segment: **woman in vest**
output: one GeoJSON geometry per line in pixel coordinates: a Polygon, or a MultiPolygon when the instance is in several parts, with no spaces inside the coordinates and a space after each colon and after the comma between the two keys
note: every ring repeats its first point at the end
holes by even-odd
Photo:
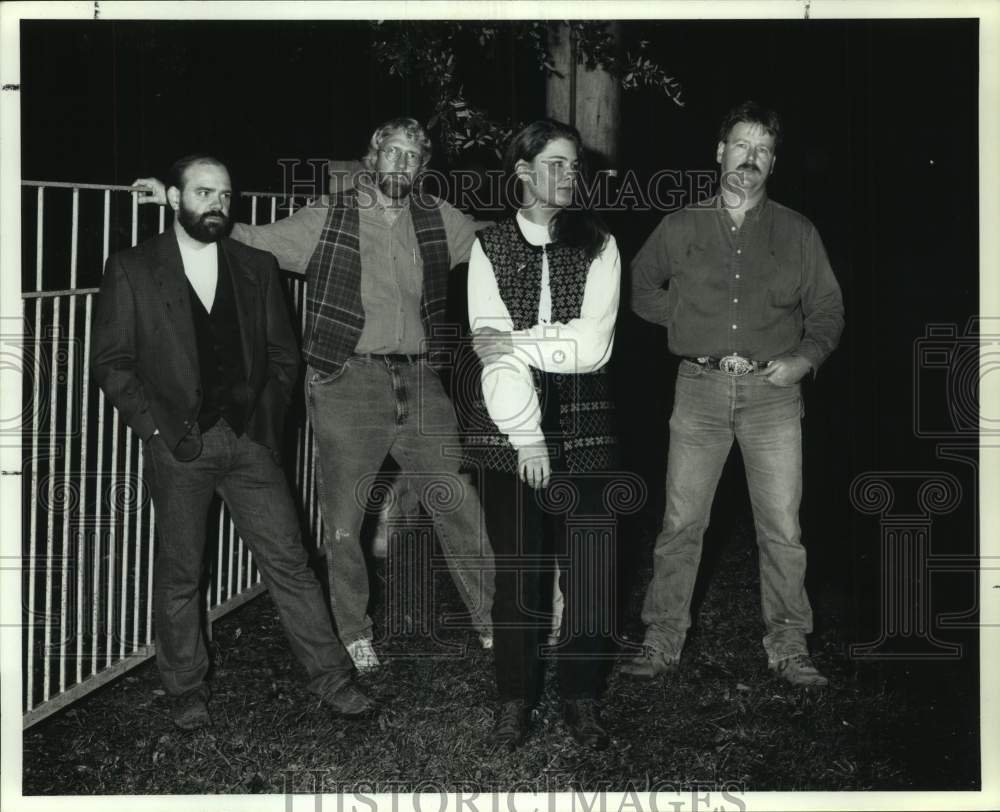
{"type": "Polygon", "coordinates": [[[495,667],[500,703],[493,731],[494,745],[515,749],[525,740],[543,682],[542,653],[556,658],[563,717],[575,740],[600,749],[609,743],[601,718],[599,700],[612,650],[612,593],[615,529],[607,495],[616,463],[616,442],[606,366],[610,357],[619,298],[620,260],[615,240],[594,214],[578,204],[583,148],[576,128],[544,119],[530,125],[513,138],[504,160],[519,207],[515,215],[479,233],[469,265],[469,313],[475,351],[483,363],[467,448],[467,461],[477,468],[487,527],[494,549],[497,568],[493,614],[495,667]],[[558,564],[565,607],[559,643],[545,647],[553,569],[558,564]]]}

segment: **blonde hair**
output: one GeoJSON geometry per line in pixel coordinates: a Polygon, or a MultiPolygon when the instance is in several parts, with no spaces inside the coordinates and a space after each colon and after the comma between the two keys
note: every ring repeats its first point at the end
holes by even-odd
{"type": "Polygon", "coordinates": [[[391,136],[402,133],[420,147],[422,157],[420,169],[424,169],[429,164],[432,154],[432,143],[423,127],[416,119],[409,117],[397,117],[382,124],[374,131],[369,142],[367,154],[362,158],[363,165],[370,170],[375,170],[377,154],[383,142],[391,136]]]}

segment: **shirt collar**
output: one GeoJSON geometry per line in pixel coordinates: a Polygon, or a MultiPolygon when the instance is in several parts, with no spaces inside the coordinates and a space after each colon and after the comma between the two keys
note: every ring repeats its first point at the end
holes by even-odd
{"type": "MultiPolygon", "coordinates": [[[[768,206],[769,200],[765,189],[761,197],[752,208],[745,210],[744,215],[744,219],[756,222],[762,217],[768,206]]],[[[719,216],[725,218],[729,218],[729,212],[723,204],[721,193],[717,193],[712,200],[712,207],[717,211],[719,216]]]]}
{"type": "Polygon", "coordinates": [[[548,225],[543,225],[532,222],[525,217],[520,209],[516,215],[516,220],[522,234],[528,242],[534,245],[546,245],[552,241],[548,225]]]}

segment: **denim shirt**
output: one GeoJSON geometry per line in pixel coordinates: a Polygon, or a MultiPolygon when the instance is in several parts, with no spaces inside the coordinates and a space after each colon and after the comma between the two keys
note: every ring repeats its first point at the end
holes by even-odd
{"type": "Polygon", "coordinates": [[[838,344],[844,324],[842,295],[817,230],[807,218],[766,198],[746,213],[743,224],[738,227],[716,197],[665,216],[632,261],[632,307],[640,317],[667,328],[670,352],[685,357],[739,355],[763,362],[793,353],[806,357],[815,371],[838,344]]]}

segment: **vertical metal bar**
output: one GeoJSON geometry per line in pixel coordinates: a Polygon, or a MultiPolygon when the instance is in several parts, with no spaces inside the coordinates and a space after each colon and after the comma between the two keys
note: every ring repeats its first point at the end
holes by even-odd
{"type": "Polygon", "coordinates": [[[165,224],[165,215],[166,207],[162,205],[158,207],[158,227],[159,233],[163,233],[166,227],[165,224]]]}
{"type": "Polygon", "coordinates": [[[277,200],[276,196],[271,196],[270,201],[271,204],[270,209],[270,222],[273,223],[276,221],[277,207],[277,200]]]}
{"type": "Polygon", "coordinates": [[[134,493],[131,487],[131,463],[133,434],[130,428],[125,427],[125,435],[124,476],[122,490],[122,547],[120,613],[119,624],[119,654],[122,659],[126,656],[127,627],[128,570],[129,563],[131,528],[131,508],[134,503],[134,493]]]}
{"type": "MultiPolygon", "coordinates": [[[[98,414],[97,444],[95,474],[95,529],[93,558],[92,591],[92,622],[91,631],[92,647],[91,664],[92,674],[98,671],[99,644],[99,632],[101,601],[100,579],[101,571],[101,551],[104,539],[103,525],[101,521],[103,502],[102,483],[104,470],[105,406],[105,399],[103,391],[99,389],[97,393],[98,414]]],[[[103,198],[102,273],[109,255],[110,229],[110,190],[105,190],[103,198]]]]}
{"type": "Polygon", "coordinates": [[[51,350],[49,430],[46,553],[46,586],[45,607],[44,664],[43,701],[47,701],[50,696],[52,637],[52,601],[53,597],[55,528],[55,472],[57,465],[58,381],[58,347],[61,324],[61,295],[52,298],[53,316],[52,337],[50,345],[51,350]]]}
{"type": "Polygon", "coordinates": [[[155,538],[155,507],[151,498],[149,510],[150,511],[149,538],[150,542],[147,563],[147,576],[146,593],[147,597],[146,612],[146,633],[145,640],[146,644],[152,644],[152,633],[153,625],[152,621],[154,586],[155,538]]]}
{"type": "Polygon", "coordinates": [[[112,432],[110,473],[108,491],[109,496],[108,505],[108,555],[106,614],[105,627],[106,641],[105,664],[109,666],[112,662],[114,641],[114,617],[117,550],[117,501],[116,490],[118,486],[118,463],[119,417],[117,409],[112,408],[112,432]]]}
{"type": "MultiPolygon", "coordinates": [[[[233,596],[233,562],[235,541],[233,530],[233,525],[230,520],[227,524],[229,539],[227,561],[227,600],[233,596]]],[[[223,507],[223,513],[228,513],[227,509],[223,507]]]]}
{"type": "Polygon", "coordinates": [[[223,563],[223,548],[225,535],[224,530],[224,510],[220,508],[219,515],[219,523],[217,549],[216,584],[215,605],[222,604],[222,585],[223,563]]]}
{"type": "Polygon", "coordinates": [[[138,241],[138,192],[131,192],[131,246],[137,245],[138,241]]]}
{"type": "MultiPolygon", "coordinates": [[[[84,612],[84,580],[87,533],[86,529],[90,524],[85,520],[87,513],[87,484],[89,477],[88,465],[89,397],[89,366],[87,360],[90,356],[93,294],[85,294],[84,332],[84,347],[82,369],[81,421],[80,425],[81,443],[81,459],[80,528],[78,532],[78,549],[77,554],[78,568],[77,591],[77,646],[76,655],[77,667],[76,672],[77,682],[82,681],[84,612]]],[[[96,640],[92,637],[92,643],[96,651],[96,640]]],[[[98,563],[95,554],[94,567],[98,563]]],[[[95,550],[97,536],[95,531],[95,550]]]]}
{"type": "Polygon", "coordinates": [[[136,530],[136,548],[134,564],[133,582],[134,586],[132,620],[133,618],[133,652],[139,648],[139,634],[141,568],[142,553],[144,539],[142,530],[143,526],[142,514],[143,508],[143,465],[144,461],[142,444],[140,440],[137,444],[137,467],[135,496],[136,530]]]}
{"type": "MultiPolygon", "coordinates": [[[[60,653],[59,686],[60,693],[66,690],[66,664],[68,644],[68,612],[70,565],[71,561],[69,531],[71,521],[72,500],[70,496],[72,486],[72,423],[74,407],[75,363],[72,348],[76,335],[76,297],[71,293],[67,298],[68,314],[68,339],[66,347],[66,391],[65,406],[66,412],[63,437],[64,449],[64,472],[63,491],[65,495],[62,522],[62,535],[61,554],[63,562],[60,590],[60,634],[59,649],[60,653]]],[[[72,191],[70,276],[70,290],[77,288],[77,274],[79,223],[79,189],[75,187],[72,191]]],[[[81,562],[77,558],[76,565],[79,571],[81,562]]]]}
{"type": "MultiPolygon", "coordinates": [[[[34,649],[36,609],[35,599],[37,566],[36,562],[38,521],[39,422],[41,411],[40,401],[41,393],[40,370],[42,299],[35,299],[33,378],[33,387],[31,404],[32,412],[31,468],[28,576],[28,593],[25,603],[28,608],[26,621],[27,625],[27,656],[25,680],[26,710],[31,710],[33,706],[34,678],[34,649]]],[[[42,290],[44,208],[44,187],[38,187],[36,202],[36,290],[42,290]]]]}
{"type": "MultiPolygon", "coordinates": [[[[236,576],[237,594],[242,591],[243,587],[244,551],[244,542],[241,535],[237,534],[237,561],[236,576]]],[[[232,532],[235,533],[235,528],[232,524],[232,519],[231,522],[232,532]]]]}
{"type": "Polygon", "coordinates": [[[257,225],[257,195],[253,195],[251,198],[251,206],[250,225],[257,225]]]}

